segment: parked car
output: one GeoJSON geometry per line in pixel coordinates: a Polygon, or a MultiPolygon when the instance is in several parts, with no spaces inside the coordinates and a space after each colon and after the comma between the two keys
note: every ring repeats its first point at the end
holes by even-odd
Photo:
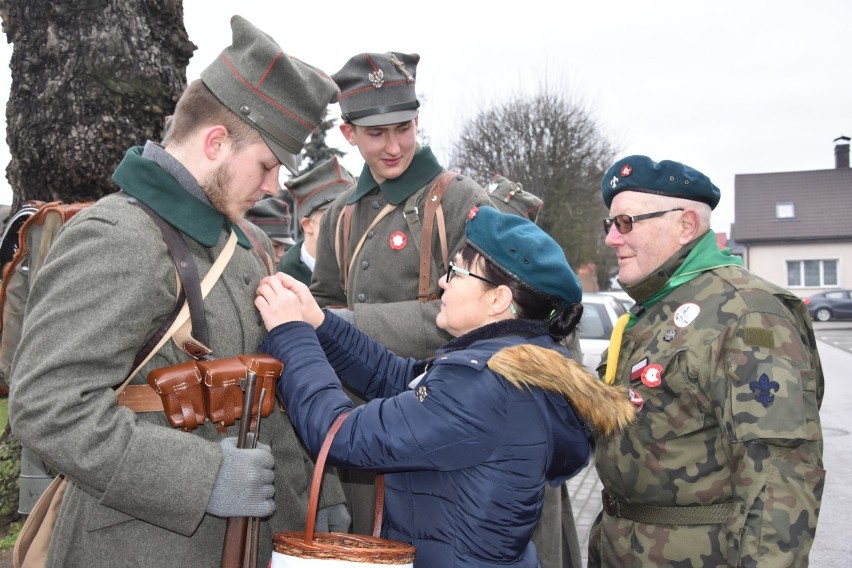
{"type": "Polygon", "coordinates": [[[831,290],[812,295],[812,296],[803,299],[813,319],[819,321],[824,322],[833,319],[837,319],[852,318],[852,291],[848,290],[831,290]]]}
{"type": "Polygon", "coordinates": [[[624,290],[618,289],[619,290],[602,291],[601,294],[609,295],[614,297],[624,306],[625,310],[628,310],[633,306],[635,302],[624,290]]]}
{"type": "Polygon", "coordinates": [[[584,293],[582,300],[584,310],[580,325],[580,346],[583,352],[583,365],[594,373],[600,362],[602,353],[609,345],[609,340],[616,321],[626,311],[622,303],[611,295],[600,293],[584,293]]]}

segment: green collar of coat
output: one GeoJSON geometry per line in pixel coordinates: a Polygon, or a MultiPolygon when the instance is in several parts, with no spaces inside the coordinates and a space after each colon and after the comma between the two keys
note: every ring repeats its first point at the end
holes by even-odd
{"type": "Polygon", "coordinates": [[[387,180],[379,185],[374,179],[367,164],[364,165],[355,190],[347,200],[347,204],[355,203],[375,188],[378,187],[390,204],[399,205],[443,171],[442,167],[437,160],[429,147],[424,147],[415,152],[412,162],[405,172],[398,178],[387,180]]]}
{"type": "Polygon", "coordinates": [[[220,212],[195,198],[155,161],[142,157],[143,148],[139,146],[130,148],[112,176],[113,181],[128,194],[144,203],[170,224],[204,246],[210,248],[218,242],[223,229],[227,231],[234,230],[238,237],[238,243],[247,250],[251,245],[245,233],[220,212]]]}
{"type": "MultiPolygon", "coordinates": [[[[624,286],[624,290],[640,305],[646,308],[654,304],[676,288],[707,271],[724,266],[743,266],[743,259],[732,254],[730,248],[719,249],[715,233],[710,229],[702,236],[695,239],[683,247],[651,274],[633,285],[624,286]]],[[[635,323],[637,317],[631,308],[629,328],[635,323]]]]}

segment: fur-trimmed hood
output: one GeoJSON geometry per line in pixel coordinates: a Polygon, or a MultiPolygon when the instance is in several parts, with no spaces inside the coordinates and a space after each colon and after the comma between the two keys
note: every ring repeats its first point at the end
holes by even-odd
{"type": "Polygon", "coordinates": [[[635,419],[635,407],[630,403],[626,388],[606,384],[596,378],[580,364],[555,350],[531,344],[522,344],[502,349],[492,356],[487,366],[517,387],[536,387],[565,396],[583,422],[598,436],[607,437],[629,426],[635,419]]]}

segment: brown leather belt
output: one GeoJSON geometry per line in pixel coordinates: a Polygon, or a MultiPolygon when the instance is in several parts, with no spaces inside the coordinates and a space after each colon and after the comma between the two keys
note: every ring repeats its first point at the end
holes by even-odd
{"type": "Polygon", "coordinates": [[[136,413],[147,412],[163,412],[164,409],[161,397],[156,392],[153,388],[148,385],[129,385],[117,396],[117,405],[128,408],[136,413]]]}
{"type": "Polygon", "coordinates": [[[659,506],[630,503],[621,500],[604,489],[602,492],[603,508],[608,515],[618,518],[623,518],[645,524],[670,525],[701,525],[720,524],[726,521],[734,512],[734,502],[729,502],[704,506],[659,506]]]}

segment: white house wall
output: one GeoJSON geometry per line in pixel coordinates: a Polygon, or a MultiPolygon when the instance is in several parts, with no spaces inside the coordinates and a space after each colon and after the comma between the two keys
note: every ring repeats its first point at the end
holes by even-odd
{"type": "Polygon", "coordinates": [[[827,243],[812,244],[756,245],[749,245],[742,255],[749,270],[773,283],[786,288],[800,297],[805,297],[827,289],[816,287],[801,287],[791,288],[787,286],[787,261],[838,259],[838,268],[839,288],[852,288],[852,243],[827,243]]]}

